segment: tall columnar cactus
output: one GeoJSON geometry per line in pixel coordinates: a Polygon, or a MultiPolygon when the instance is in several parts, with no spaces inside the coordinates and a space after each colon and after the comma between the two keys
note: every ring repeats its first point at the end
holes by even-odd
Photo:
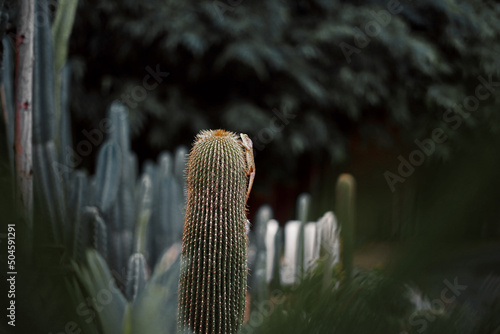
{"type": "Polygon", "coordinates": [[[222,130],[201,131],[197,137],[189,156],[187,168],[187,204],[183,240],[181,273],[179,283],[179,310],[178,327],[180,332],[211,333],[236,333],[242,325],[245,308],[245,299],[247,284],[247,257],[246,216],[247,171],[251,164],[244,158],[249,155],[248,137],[242,134],[242,141],[233,133],[222,130]]]}
{"type": "Polygon", "coordinates": [[[341,174],[337,180],[336,191],[336,203],[335,208],[341,229],[341,263],[347,279],[351,278],[353,262],[354,237],[355,217],[355,207],[356,185],[354,177],[349,174],[341,174]]]}

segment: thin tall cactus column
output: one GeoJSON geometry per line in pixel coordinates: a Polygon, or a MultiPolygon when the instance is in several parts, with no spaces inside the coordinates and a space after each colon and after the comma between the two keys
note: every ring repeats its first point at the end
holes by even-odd
{"type": "Polygon", "coordinates": [[[346,279],[350,279],[352,274],[353,262],[354,241],[355,225],[355,209],[356,187],[356,183],[354,177],[349,174],[341,174],[337,180],[336,191],[336,209],[337,217],[341,227],[341,260],[346,279]]]}
{"type": "Polygon", "coordinates": [[[179,285],[179,310],[178,327],[180,332],[211,333],[235,333],[240,329],[244,317],[247,282],[247,257],[246,216],[245,210],[246,202],[248,163],[245,159],[245,146],[234,133],[221,130],[201,131],[197,137],[189,156],[187,171],[187,205],[183,238],[182,261],[179,285]]]}

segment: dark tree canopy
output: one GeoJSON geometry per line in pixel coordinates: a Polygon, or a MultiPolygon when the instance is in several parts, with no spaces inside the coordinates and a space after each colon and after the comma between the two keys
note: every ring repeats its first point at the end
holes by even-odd
{"type": "Polygon", "coordinates": [[[500,39],[500,4],[490,1],[429,0],[415,1],[338,1],[332,0],[248,2],[244,0],[198,1],[106,1],[80,1],[71,46],[71,54],[75,67],[75,85],[72,108],[77,120],[101,120],[110,101],[129,95],[134,139],[154,151],[188,143],[201,128],[225,128],[248,133],[264,156],[271,156],[292,166],[297,158],[303,156],[325,162],[338,162],[345,159],[349,140],[355,137],[385,149],[412,144],[416,138],[429,137],[435,127],[442,127],[451,140],[439,146],[439,157],[447,157],[468,140],[465,135],[469,130],[498,131],[500,117],[493,110],[498,106],[500,39]],[[472,117],[467,117],[457,109],[447,111],[474,93],[481,80],[492,81],[490,96],[482,101],[472,117]],[[155,89],[140,91],[149,68],[170,73],[155,89]],[[455,117],[455,121],[444,122],[445,118],[455,117]]]}

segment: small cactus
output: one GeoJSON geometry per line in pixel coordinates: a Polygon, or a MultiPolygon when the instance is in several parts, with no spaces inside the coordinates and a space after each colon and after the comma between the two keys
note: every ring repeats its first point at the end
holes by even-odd
{"type": "Polygon", "coordinates": [[[333,269],[340,260],[340,236],[341,230],[338,225],[337,220],[333,212],[327,211],[320,219],[317,223],[316,234],[317,243],[313,253],[319,258],[323,258],[323,290],[326,291],[331,287],[333,276],[333,269]]]}
{"type": "MultiPolygon", "coordinates": [[[[35,24],[34,45],[33,102],[33,143],[44,143],[55,138],[55,110],[56,106],[55,97],[54,53],[53,48],[53,37],[50,24],[35,24]]],[[[50,22],[50,12],[49,5],[47,0],[38,1],[35,7],[36,17],[44,22],[50,22]]]]}
{"type": "Polygon", "coordinates": [[[62,229],[63,225],[66,221],[66,207],[64,189],[61,176],[55,167],[57,160],[57,153],[54,142],[51,140],[44,143],[35,144],[33,148],[33,154],[34,170],[37,176],[35,184],[35,190],[40,197],[42,207],[46,212],[46,218],[50,222],[52,230],[52,241],[58,243],[62,243],[64,236],[62,229]]]}
{"type": "Polygon", "coordinates": [[[246,203],[247,181],[244,148],[234,133],[221,130],[201,131],[197,137],[189,156],[187,168],[187,204],[184,227],[181,272],[179,283],[179,311],[178,326],[180,332],[211,333],[237,333],[243,322],[247,282],[247,255],[246,214],[245,209],[246,203]]]}
{"type": "Polygon", "coordinates": [[[267,222],[265,241],[266,247],[266,281],[272,290],[280,286],[280,267],[282,255],[283,241],[283,228],[279,226],[279,221],[272,219],[267,222]]]}
{"type": "Polygon", "coordinates": [[[286,222],[284,229],[285,238],[284,249],[283,265],[281,269],[281,281],[282,285],[292,285],[296,283],[301,273],[303,254],[303,234],[304,224],[300,221],[294,220],[286,222]]]}
{"type": "Polygon", "coordinates": [[[148,278],[148,273],[146,261],[145,256],[141,253],[135,253],[130,256],[128,263],[127,279],[126,288],[126,295],[128,300],[132,301],[136,300],[137,296],[141,294],[145,286],[146,282],[148,278]]]}
{"type": "Polygon", "coordinates": [[[108,258],[108,228],[105,222],[100,215],[95,215],[91,222],[91,232],[92,232],[90,241],[93,246],[105,260],[108,258]]]}
{"type": "Polygon", "coordinates": [[[69,199],[69,206],[71,213],[71,218],[72,224],[67,224],[66,233],[66,238],[68,246],[72,253],[71,253],[74,258],[78,258],[80,260],[85,258],[85,251],[88,241],[88,224],[90,223],[84,221],[84,216],[98,216],[98,211],[95,207],[90,211],[86,209],[89,208],[85,206],[85,200],[87,193],[87,177],[85,173],[81,171],[76,171],[69,199]]]}
{"type": "Polygon", "coordinates": [[[300,194],[297,200],[297,220],[301,221],[303,224],[307,223],[311,205],[311,195],[307,193],[304,193],[300,194]]]}
{"type": "Polygon", "coordinates": [[[273,218],[273,209],[268,205],[263,205],[257,212],[255,216],[255,227],[253,233],[250,234],[250,242],[249,253],[250,281],[249,283],[251,295],[252,306],[255,307],[264,301],[269,299],[268,286],[266,279],[266,243],[267,223],[273,218]]]}
{"type": "Polygon", "coordinates": [[[113,141],[109,141],[104,144],[99,152],[97,160],[96,181],[95,198],[96,196],[96,205],[104,212],[108,212],[108,211],[114,203],[118,194],[121,168],[121,158],[119,146],[113,141]]]}
{"type": "Polygon", "coordinates": [[[354,235],[355,219],[355,209],[356,183],[354,177],[349,174],[341,174],[337,180],[336,191],[336,206],[335,208],[341,229],[341,259],[342,267],[345,273],[345,277],[348,279],[351,277],[353,264],[354,235]]]}

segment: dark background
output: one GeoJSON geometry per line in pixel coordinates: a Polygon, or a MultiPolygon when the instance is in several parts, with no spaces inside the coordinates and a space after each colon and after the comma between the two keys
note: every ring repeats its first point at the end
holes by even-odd
{"type": "MultiPolygon", "coordinates": [[[[271,203],[280,222],[294,217],[295,199],[300,192],[312,192],[315,206],[311,219],[317,219],[324,211],[332,208],[331,196],[335,179],[340,172],[351,172],[358,180],[360,201],[370,214],[360,214],[360,225],[366,225],[366,234],[386,238],[399,234],[404,212],[411,208],[418,210],[415,200],[437,189],[433,187],[472,152],[491,149],[493,157],[499,125],[497,91],[480,103],[480,108],[455,129],[442,122],[445,112],[475,92],[479,76],[499,80],[499,44],[500,25],[497,2],[488,1],[403,1],[395,5],[396,15],[387,11],[391,1],[289,1],[243,2],[196,1],[80,1],[70,44],[69,58],[73,67],[72,99],[71,104],[75,141],[85,140],[82,131],[97,128],[110,103],[124,94],[132,95],[147,74],[146,67],[159,68],[170,75],[130,109],[133,148],[142,162],[155,159],[161,150],[173,150],[179,145],[190,146],[194,137],[201,129],[218,128],[247,133],[257,145],[255,187],[249,202],[251,216],[261,203],[271,203]],[[383,173],[388,170],[396,174],[400,154],[407,159],[416,146],[413,141],[431,137],[434,127],[442,127],[448,137],[404,183],[397,183],[395,193],[390,192],[383,173]],[[269,133],[269,129],[275,110],[295,115],[282,130],[269,133]],[[346,57],[346,47],[356,51],[346,57]]],[[[95,155],[91,154],[82,165],[92,171],[95,155]]],[[[482,161],[476,164],[478,172],[490,162],[482,161]]],[[[478,236],[481,232],[475,227],[473,235],[478,236]]]]}

